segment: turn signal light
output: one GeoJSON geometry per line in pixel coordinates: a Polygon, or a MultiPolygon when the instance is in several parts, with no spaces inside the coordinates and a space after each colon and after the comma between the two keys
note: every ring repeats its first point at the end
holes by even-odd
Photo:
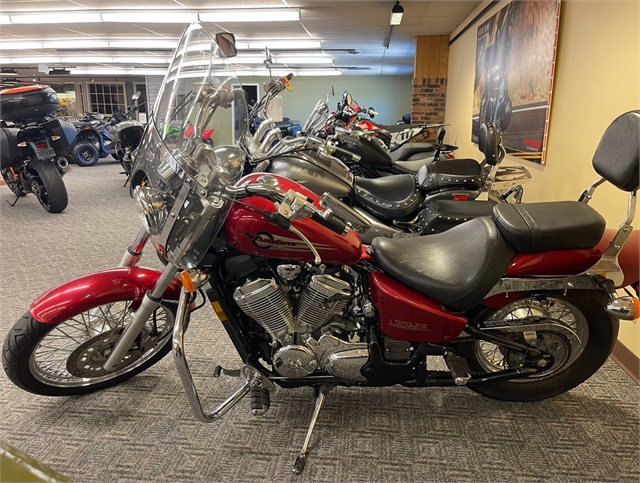
{"type": "Polygon", "coordinates": [[[630,296],[626,296],[617,298],[606,305],[606,309],[607,313],[617,318],[624,320],[634,320],[640,317],[640,302],[637,298],[630,296]]]}
{"type": "Polygon", "coordinates": [[[19,147],[23,148],[27,146],[27,143],[23,141],[24,142],[22,142],[16,145],[19,147]]]}
{"type": "Polygon", "coordinates": [[[53,136],[51,137],[52,141],[56,141],[60,139],[62,137],[58,136],[53,136]]]}
{"type": "Polygon", "coordinates": [[[180,278],[183,286],[187,292],[192,293],[196,291],[195,286],[191,277],[188,270],[185,270],[180,273],[180,278]]]}

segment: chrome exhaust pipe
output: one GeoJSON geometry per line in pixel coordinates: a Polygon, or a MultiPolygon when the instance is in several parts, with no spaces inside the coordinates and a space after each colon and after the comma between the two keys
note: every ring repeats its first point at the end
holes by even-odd
{"type": "Polygon", "coordinates": [[[56,166],[61,173],[65,173],[69,171],[69,169],[70,169],[68,160],[64,157],[59,157],[55,162],[56,166]]]}

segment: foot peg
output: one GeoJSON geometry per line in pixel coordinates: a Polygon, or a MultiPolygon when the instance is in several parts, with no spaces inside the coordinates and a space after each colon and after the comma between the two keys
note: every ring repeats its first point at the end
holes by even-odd
{"type": "Polygon", "coordinates": [[[257,416],[262,415],[266,413],[270,407],[270,391],[268,388],[257,385],[251,388],[251,411],[252,415],[257,416]]]}
{"type": "Polygon", "coordinates": [[[218,378],[222,375],[228,376],[231,377],[240,377],[241,375],[241,370],[237,370],[225,369],[221,366],[217,365],[214,370],[213,377],[218,378]]]}
{"type": "Polygon", "coordinates": [[[445,362],[453,378],[456,385],[466,385],[471,378],[471,371],[467,362],[464,358],[458,356],[448,350],[444,355],[445,362]]]}

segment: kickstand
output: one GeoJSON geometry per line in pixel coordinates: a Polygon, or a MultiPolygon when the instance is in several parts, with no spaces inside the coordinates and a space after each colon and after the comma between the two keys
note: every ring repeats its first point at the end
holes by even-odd
{"type": "Polygon", "coordinates": [[[20,194],[17,194],[16,197],[15,201],[12,203],[6,200],[8,204],[10,204],[11,207],[14,207],[19,199],[20,199],[20,194]]]}
{"type": "MultiPolygon", "coordinates": [[[[129,173],[127,176],[127,177],[123,186],[124,187],[126,187],[130,179],[132,173],[129,173]]],[[[126,173],[127,172],[123,173],[126,174],[126,173]]]]}
{"type": "Polygon", "coordinates": [[[317,389],[317,399],[312,417],[302,449],[295,461],[293,469],[293,473],[297,475],[301,474],[305,466],[307,459],[309,443],[313,432],[321,409],[325,399],[325,395],[335,386],[327,384],[320,387],[319,392],[317,389]]]}

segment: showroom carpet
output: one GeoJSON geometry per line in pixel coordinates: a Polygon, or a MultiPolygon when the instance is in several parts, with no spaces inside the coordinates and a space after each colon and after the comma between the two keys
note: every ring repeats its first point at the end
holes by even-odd
{"type": "MultiPolygon", "coordinates": [[[[246,399],[216,423],[202,424],[193,418],[171,357],[121,386],[83,397],[55,398],[37,396],[21,391],[0,374],[0,438],[77,482],[344,481],[372,482],[525,481],[582,482],[586,481],[639,482],[639,387],[611,360],[593,378],[567,394],[538,403],[507,403],[490,400],[464,388],[416,389],[401,388],[339,389],[329,392],[312,441],[312,450],[304,475],[293,477],[290,469],[302,444],[315,402],[312,389],[278,390],[272,397],[272,408],[264,417],[251,417],[246,399]]],[[[58,216],[45,213],[31,194],[12,208],[5,202],[13,199],[7,187],[0,187],[1,236],[0,329],[1,339],[39,293],[70,278],[119,264],[123,251],[139,231],[139,221],[116,162],[109,158],[90,168],[75,167],[65,178],[70,198],[68,210],[58,216]]],[[[186,338],[187,352],[198,385],[211,403],[219,403],[238,387],[238,379],[209,377],[217,363],[233,368],[239,359],[209,306],[196,314],[186,338]]],[[[156,255],[147,252],[144,262],[157,267],[156,255]]]]}

